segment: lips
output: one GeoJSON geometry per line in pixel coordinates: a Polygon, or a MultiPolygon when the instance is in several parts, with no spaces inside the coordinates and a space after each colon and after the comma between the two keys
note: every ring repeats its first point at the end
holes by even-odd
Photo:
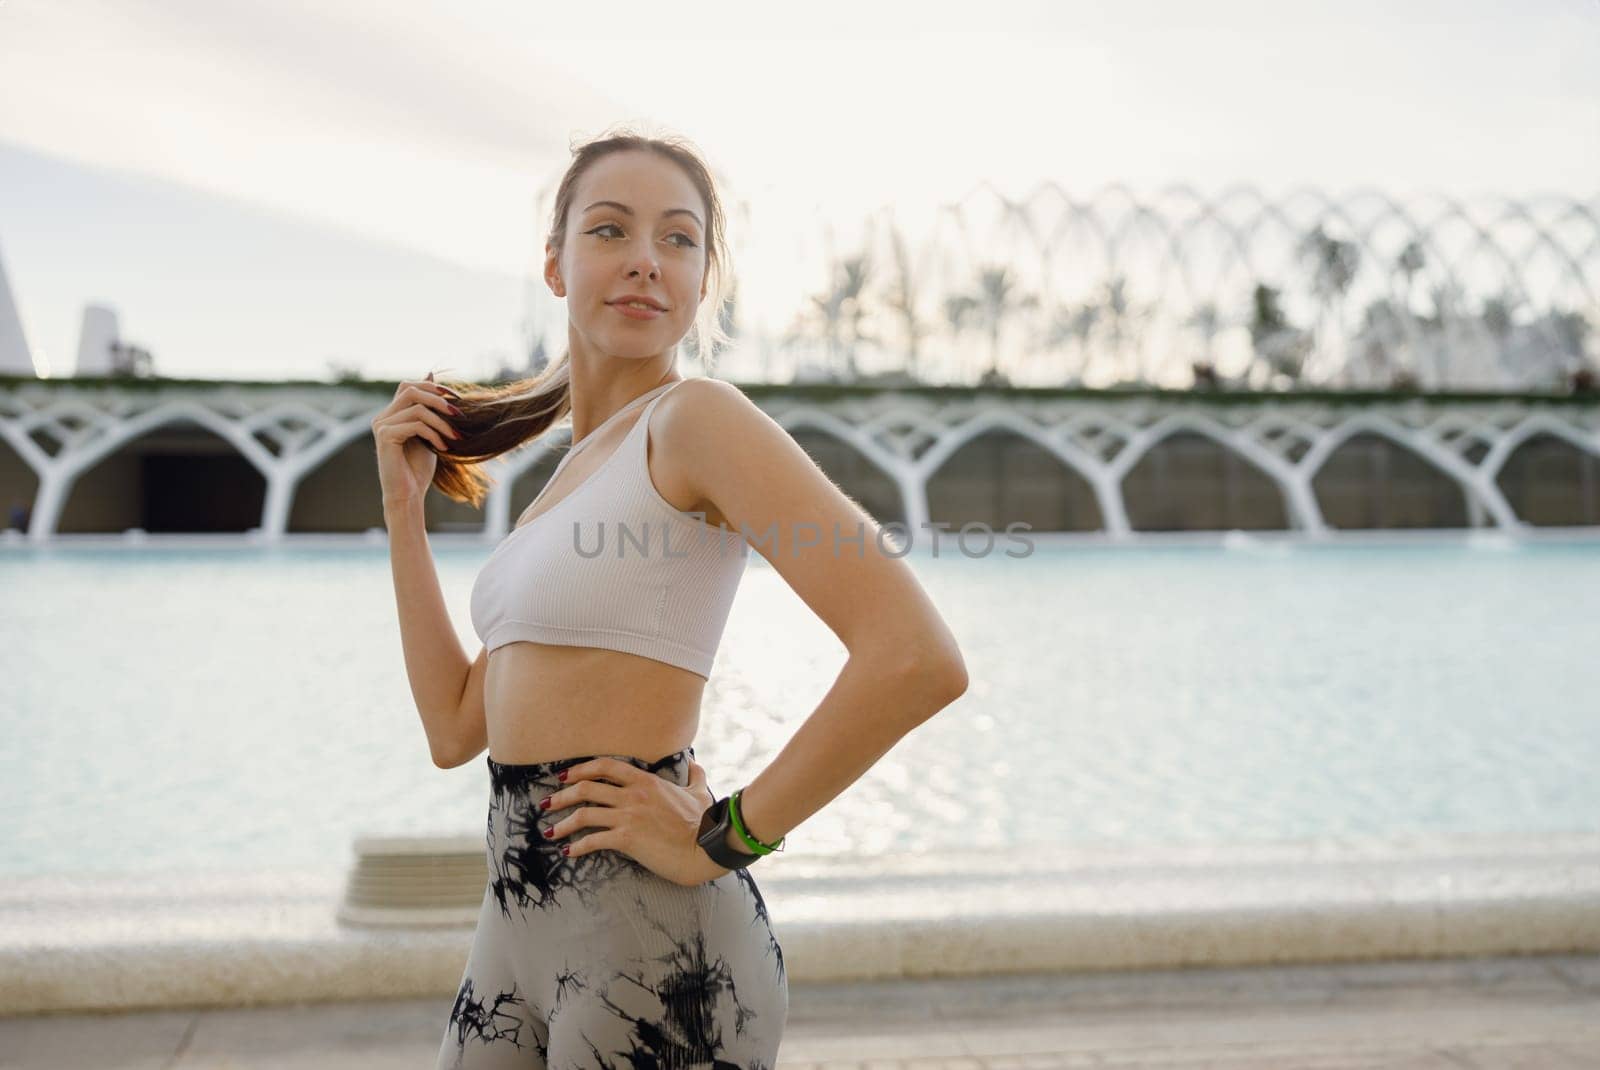
{"type": "Polygon", "coordinates": [[[664,316],[664,311],[653,307],[638,307],[626,303],[612,302],[609,306],[626,318],[638,320],[652,320],[664,316]]]}
{"type": "Polygon", "coordinates": [[[642,295],[632,295],[606,302],[613,305],[625,305],[631,302],[639,302],[657,311],[666,311],[665,306],[654,298],[642,295]]]}

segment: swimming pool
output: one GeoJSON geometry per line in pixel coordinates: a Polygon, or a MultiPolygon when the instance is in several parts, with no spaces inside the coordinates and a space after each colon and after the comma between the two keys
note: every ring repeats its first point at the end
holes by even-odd
{"type": "MultiPolygon", "coordinates": [[[[1600,539],[1434,536],[1314,543],[1241,534],[1226,538],[1146,540],[1132,546],[1041,539],[1028,557],[911,554],[909,560],[962,642],[972,683],[967,695],[907,736],[866,776],[789,835],[789,852],[856,860],[925,852],[955,857],[1034,846],[1188,846],[1426,835],[1540,834],[1600,830],[1600,694],[1595,687],[1600,539]]],[[[433,767],[403,672],[387,555],[381,543],[315,539],[274,547],[154,540],[138,547],[95,539],[0,550],[0,876],[346,864],[356,834],[478,834],[488,796],[483,757],[448,772],[433,767]]],[[[846,650],[754,552],[708,690],[696,750],[719,794],[752,778],[822,699],[846,650]]],[[[477,653],[466,610],[471,580],[489,548],[445,537],[434,540],[442,582],[464,646],[477,653]]]]}

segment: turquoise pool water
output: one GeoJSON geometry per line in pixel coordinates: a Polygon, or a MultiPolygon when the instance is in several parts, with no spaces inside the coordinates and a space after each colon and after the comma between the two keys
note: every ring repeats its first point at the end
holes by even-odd
{"type": "MultiPolygon", "coordinates": [[[[1440,539],[1318,544],[1243,538],[1225,543],[1039,546],[1026,558],[914,554],[908,559],[962,641],[973,685],[966,696],[905,738],[865,777],[789,835],[787,851],[853,857],[928,850],[962,853],[1017,846],[1232,843],[1424,834],[1524,834],[1600,830],[1600,540],[1440,539]]],[[[433,767],[405,681],[386,548],[356,540],[337,545],[10,545],[0,551],[0,875],[140,872],[189,867],[344,865],[355,834],[481,833],[488,783],[482,757],[450,772],[433,767]]],[[[753,777],[823,697],[846,651],[760,556],[753,553],[708,693],[696,749],[720,795],[753,777]]],[[[475,655],[466,599],[486,545],[436,540],[442,582],[463,643],[475,655]]]]}

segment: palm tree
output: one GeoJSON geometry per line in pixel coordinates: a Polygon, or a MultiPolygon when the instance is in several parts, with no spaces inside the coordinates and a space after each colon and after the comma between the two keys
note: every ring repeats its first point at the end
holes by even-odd
{"type": "Polygon", "coordinates": [[[1311,336],[1303,330],[1292,325],[1281,307],[1279,289],[1258,282],[1252,293],[1249,328],[1254,358],[1258,358],[1269,379],[1275,374],[1284,374],[1293,385],[1297,384],[1303,371],[1306,358],[1311,350],[1311,336]]]}
{"type": "Polygon", "coordinates": [[[1184,322],[1184,326],[1196,332],[1202,340],[1201,359],[1191,364],[1197,383],[1203,379],[1210,385],[1216,385],[1217,379],[1213,353],[1215,337],[1222,327],[1221,319],[1216,303],[1207,301],[1198,305],[1184,322]]]}
{"type": "Polygon", "coordinates": [[[1442,385],[1446,379],[1448,359],[1452,344],[1451,330],[1458,325],[1460,318],[1461,295],[1458,286],[1447,280],[1435,284],[1429,288],[1429,297],[1432,307],[1432,313],[1416,317],[1425,341],[1428,356],[1433,366],[1435,385],[1442,385]]]}
{"type": "Polygon", "coordinates": [[[1411,306],[1411,299],[1415,278],[1426,265],[1424,251],[1421,245],[1416,239],[1411,239],[1402,249],[1396,258],[1395,270],[1405,281],[1403,300],[1403,310],[1409,313],[1411,306]]]}
{"type": "Polygon", "coordinates": [[[976,289],[970,297],[971,307],[962,313],[976,316],[977,325],[985,331],[988,343],[988,361],[979,381],[986,384],[1002,384],[1008,381],[998,370],[999,340],[1002,328],[1014,312],[1038,307],[1038,298],[1033,295],[1017,295],[1016,284],[1009,267],[1002,265],[990,265],[979,269],[976,289]]]}
{"type": "MultiPolygon", "coordinates": [[[[1391,348],[1403,330],[1401,318],[1405,314],[1404,309],[1387,297],[1379,297],[1370,302],[1363,311],[1360,323],[1349,343],[1352,360],[1358,358],[1367,365],[1369,382],[1380,383],[1385,381],[1385,370],[1392,365],[1391,348]]],[[[1386,377],[1391,388],[1398,384],[1416,384],[1415,374],[1406,369],[1397,369],[1386,377]]]]}
{"type": "Polygon", "coordinates": [[[843,355],[845,381],[855,381],[859,376],[856,355],[857,345],[863,341],[874,341],[864,330],[862,324],[865,312],[861,296],[870,273],[867,256],[846,257],[836,264],[829,287],[823,293],[810,296],[810,315],[802,315],[783,339],[787,343],[818,332],[826,345],[827,366],[834,369],[843,355]]]}
{"type": "MultiPolygon", "coordinates": [[[[1103,283],[1098,305],[1098,320],[1103,333],[1108,336],[1110,356],[1115,368],[1122,365],[1123,350],[1129,328],[1145,317],[1150,311],[1149,306],[1136,306],[1129,299],[1127,280],[1124,275],[1117,274],[1110,277],[1103,283]]],[[[1135,381],[1137,381],[1139,369],[1135,369],[1135,381]]]]}
{"type": "Polygon", "coordinates": [[[923,324],[915,312],[915,287],[911,274],[910,259],[902,236],[891,221],[890,228],[890,245],[896,269],[890,283],[890,290],[884,306],[901,320],[907,348],[907,373],[914,382],[919,376],[920,341],[932,332],[932,328],[923,324]]]}
{"type": "Polygon", "coordinates": [[[864,255],[846,258],[841,264],[837,288],[843,295],[843,304],[845,308],[846,340],[846,363],[848,380],[855,381],[859,376],[857,361],[858,349],[862,343],[875,343],[876,339],[868,333],[864,325],[867,311],[863,295],[871,274],[869,259],[864,255]]]}
{"type": "Polygon", "coordinates": [[[1100,307],[1093,302],[1086,302],[1078,307],[1069,320],[1068,329],[1071,335],[1078,342],[1079,362],[1074,377],[1075,381],[1081,382],[1085,374],[1089,357],[1089,342],[1097,328],[1101,312],[1100,307]]]}
{"type": "Polygon", "coordinates": [[[957,352],[961,352],[961,339],[976,322],[979,302],[972,295],[954,294],[947,297],[943,303],[942,310],[957,352]]]}
{"type": "Polygon", "coordinates": [[[1320,223],[1304,236],[1298,248],[1299,257],[1310,267],[1312,290],[1320,305],[1318,320],[1314,333],[1315,350],[1321,357],[1324,364],[1329,362],[1328,322],[1331,317],[1342,323],[1343,300],[1357,272],[1359,265],[1359,249],[1354,243],[1330,236],[1320,223]]]}
{"type": "Polygon", "coordinates": [[[1037,308],[1038,298],[1034,295],[1017,295],[1009,267],[997,266],[981,271],[979,289],[981,317],[988,334],[989,346],[988,367],[981,381],[987,383],[1006,383],[1006,378],[999,373],[999,340],[1002,327],[1014,312],[1037,308]]]}
{"type": "MultiPolygon", "coordinates": [[[[1504,368],[1510,362],[1511,342],[1513,333],[1516,329],[1516,313],[1522,302],[1510,289],[1503,289],[1501,293],[1484,299],[1480,305],[1479,318],[1495,349],[1496,362],[1504,368]]],[[[1506,369],[1515,378],[1521,378],[1524,369],[1506,369]]]]}
{"type": "Polygon", "coordinates": [[[1586,355],[1586,343],[1593,326],[1583,313],[1573,309],[1551,308],[1546,310],[1533,326],[1556,341],[1559,383],[1580,391],[1593,390],[1593,370],[1589,366],[1586,355]]]}
{"type": "Polygon", "coordinates": [[[1063,305],[1057,306],[1042,332],[1042,347],[1050,352],[1067,343],[1075,343],[1078,357],[1076,368],[1065,370],[1061,381],[1072,386],[1081,383],[1087,355],[1087,343],[1094,330],[1099,314],[1099,307],[1093,302],[1086,302],[1080,305],[1063,305]]]}

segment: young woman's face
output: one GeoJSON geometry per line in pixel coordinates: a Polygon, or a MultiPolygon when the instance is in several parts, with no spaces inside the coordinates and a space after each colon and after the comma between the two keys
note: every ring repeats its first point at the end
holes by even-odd
{"type": "Polygon", "coordinates": [[[674,163],[651,152],[625,151],[601,158],[579,179],[566,224],[565,245],[558,258],[547,243],[545,273],[554,293],[566,296],[573,347],[584,345],[599,354],[644,359],[667,351],[689,332],[706,289],[705,206],[691,179],[674,163]],[[653,298],[665,311],[643,317],[617,305],[627,294],[653,298]]]}

